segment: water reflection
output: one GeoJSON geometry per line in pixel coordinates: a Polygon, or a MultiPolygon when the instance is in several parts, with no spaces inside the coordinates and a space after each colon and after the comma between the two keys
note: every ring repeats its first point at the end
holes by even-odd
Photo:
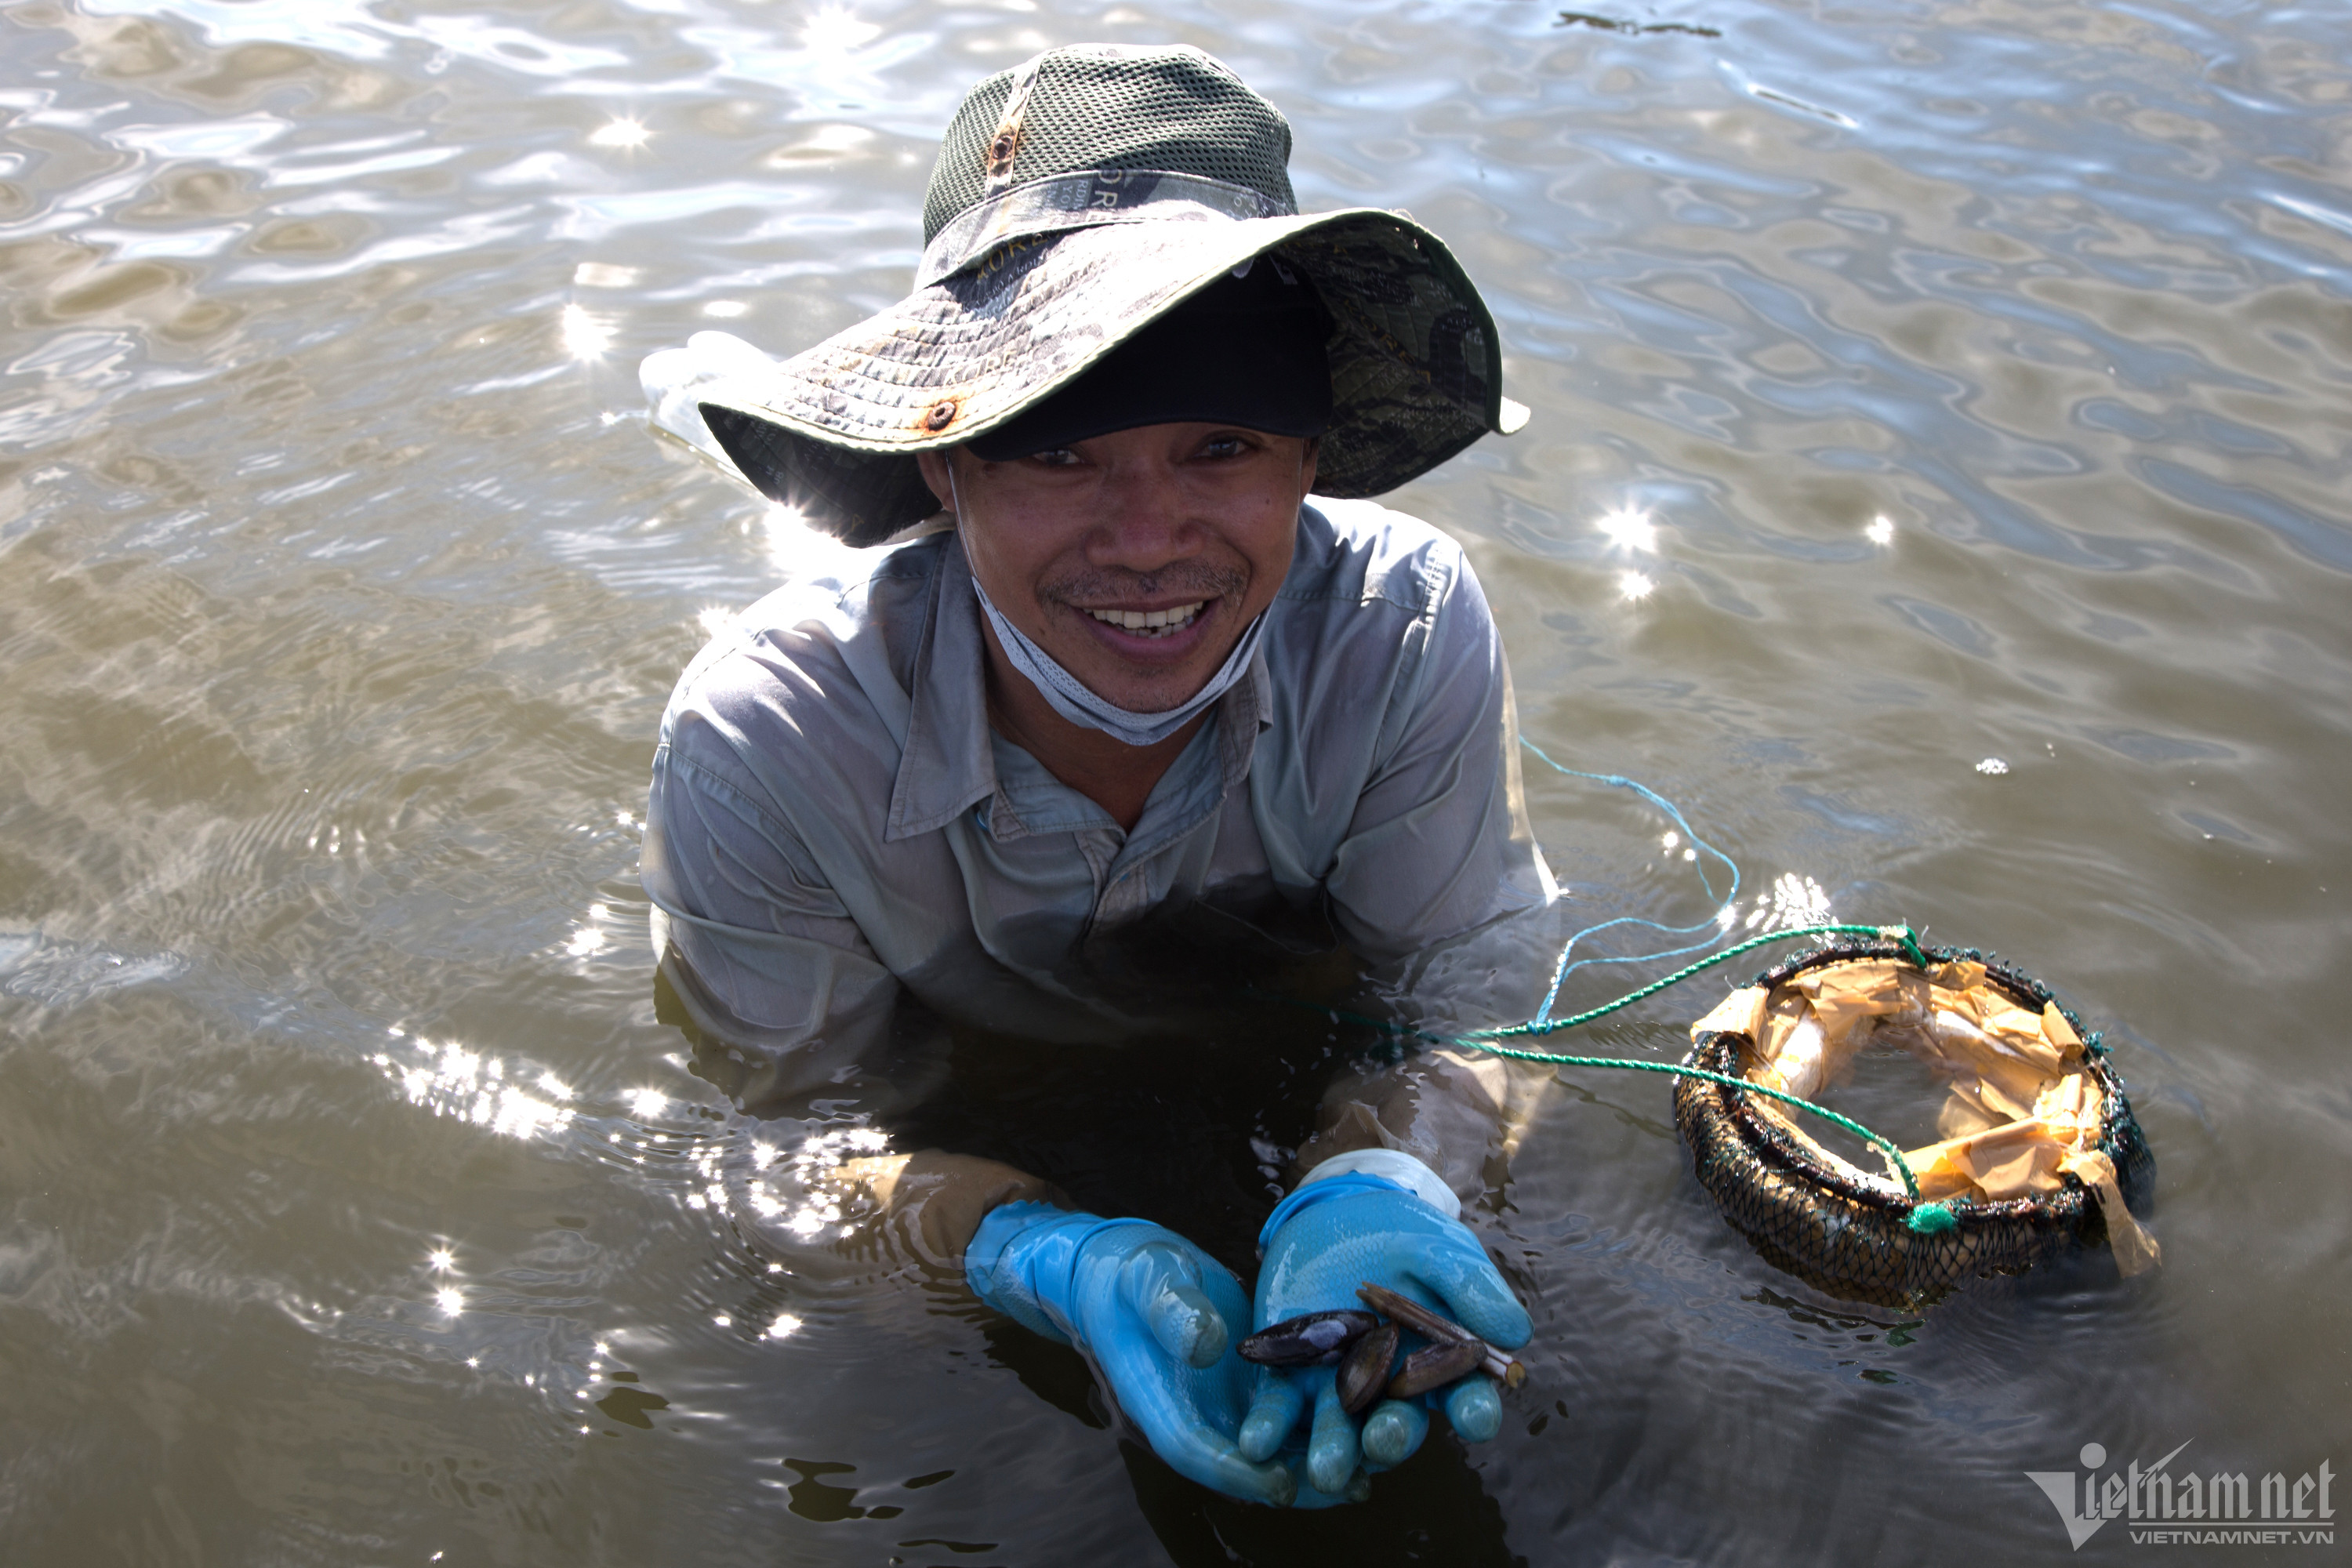
{"type": "Polygon", "coordinates": [[[1603,514],[1593,526],[1617,544],[1629,549],[1654,552],[1657,535],[1656,526],[1647,511],[1626,505],[1603,514]]]}
{"type": "Polygon", "coordinates": [[[529,1068],[518,1068],[510,1080],[507,1060],[472,1051],[455,1041],[435,1043],[416,1037],[408,1041],[401,1058],[379,1051],[373,1059],[409,1102],[439,1116],[456,1117],[509,1137],[530,1138],[562,1129],[572,1121],[576,1112],[561,1102],[572,1099],[572,1089],[551,1071],[539,1069],[528,1089],[521,1080],[529,1068]]]}
{"type": "Polygon", "coordinates": [[[110,992],[173,978],[186,972],[187,961],[172,952],[128,954],[92,946],[53,940],[37,931],[16,932],[0,931],[0,994],[27,998],[50,1007],[68,1006],[110,992]]]}
{"type": "Polygon", "coordinates": [[[634,149],[645,146],[651,140],[651,132],[637,119],[622,117],[608,121],[589,134],[588,141],[591,146],[634,149]]]}
{"type": "MultiPolygon", "coordinates": [[[[2326,1085],[2351,857],[2340,819],[2352,695],[2342,628],[2352,235],[2340,17],[2321,7],[1717,5],[1613,16],[1483,0],[1451,10],[641,3],[520,12],[321,0],[52,0],[0,19],[0,1300],[22,1352],[5,1551],[14,1558],[1004,1561],[1768,1560],[1789,1539],[1840,1559],[2007,1560],[2056,1550],[2022,1470],[2067,1468],[2085,1443],[2299,1474],[2345,1445],[2340,1334],[2352,1116],[2326,1085]],[[653,722],[679,666],[778,577],[842,571],[851,557],[648,438],[629,364],[718,321],[763,353],[811,344],[903,289],[934,138],[967,82],[1050,41],[1197,41],[1266,84],[1297,125],[1305,203],[1404,205],[1444,232],[1496,303],[1528,432],[1476,448],[1402,500],[1467,540],[1509,643],[1524,725],[1557,756],[1654,782],[1771,884],[1717,901],[1644,807],[1531,769],[1538,826],[1586,925],[1624,917],[1746,933],[1826,918],[1906,918],[2021,955],[2109,1030],[2165,1168],[2168,1279],[2124,1292],[2090,1260],[1878,1322],[1791,1287],[1731,1237],[1683,1170],[1660,1092],[1573,1077],[1524,1145],[1503,1218],[1539,1311],[1538,1384],[1488,1455],[1436,1446],[1358,1517],[1301,1523],[1207,1503],[1094,1424],[1076,1358],[999,1337],[947,1292],[883,1296],[790,1261],[856,1224],[856,1128],[749,1125],[697,1080],[655,1009],[635,857],[653,722]]],[[[1069,1167],[1137,1205],[1177,1200],[1122,1166],[1138,1126],[1213,1182],[1202,1221],[1241,1260],[1319,1058],[1241,1018],[1110,1067],[972,1040],[953,1067],[1032,1112],[964,1132],[1014,1141],[1101,1122],[1069,1167]],[[1265,1080],[1203,1083],[1187,1064],[1239,1040],[1265,1080]]],[[[1682,1020],[1659,1005],[1594,1032],[1593,1051],[1676,1053],[1682,1020]]],[[[1562,1012],[1617,994],[1628,969],[1568,975],[1562,1012]]]]}

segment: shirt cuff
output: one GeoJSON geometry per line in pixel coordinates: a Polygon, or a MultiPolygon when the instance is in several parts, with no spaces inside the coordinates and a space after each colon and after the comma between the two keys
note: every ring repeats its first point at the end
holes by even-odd
{"type": "Polygon", "coordinates": [[[1338,1154],[1318,1163],[1298,1184],[1299,1189],[1326,1179],[1348,1173],[1360,1173],[1388,1180],[1415,1195],[1449,1218],[1460,1219],[1461,1201],[1441,1177],[1426,1164],[1402,1151],[1382,1148],[1366,1148],[1338,1154]]]}

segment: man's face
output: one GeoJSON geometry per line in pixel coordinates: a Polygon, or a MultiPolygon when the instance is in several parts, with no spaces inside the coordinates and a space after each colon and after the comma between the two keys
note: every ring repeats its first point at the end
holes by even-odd
{"type": "Polygon", "coordinates": [[[971,568],[999,612],[1096,694],[1131,712],[1163,711],[1200,692],[1282,584],[1292,558],[1298,510],[1316,476],[1316,442],[1204,422],[1134,427],[1008,462],[988,462],[965,449],[921,454],[923,476],[941,502],[954,511],[971,568]]]}

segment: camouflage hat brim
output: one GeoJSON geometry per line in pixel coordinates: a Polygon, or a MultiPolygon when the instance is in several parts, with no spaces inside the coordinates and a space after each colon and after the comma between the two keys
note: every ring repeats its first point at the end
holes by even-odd
{"type": "Polygon", "coordinates": [[[1419,476],[1491,430],[1508,434],[1527,414],[1501,395],[1499,342],[1486,305],[1443,242],[1406,217],[1374,208],[1305,216],[1154,217],[992,239],[982,255],[876,316],[772,368],[724,377],[696,389],[709,431],[755,488],[854,545],[878,543],[937,510],[914,461],[918,453],[958,446],[1003,423],[1075,378],[1149,323],[1223,274],[1263,256],[1313,280],[1335,322],[1329,342],[1334,412],[1318,457],[1317,491],[1339,498],[1378,495],[1419,476]]]}

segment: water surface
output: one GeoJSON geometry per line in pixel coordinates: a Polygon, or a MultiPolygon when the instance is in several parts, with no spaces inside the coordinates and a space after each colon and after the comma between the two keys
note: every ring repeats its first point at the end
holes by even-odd
{"type": "MultiPolygon", "coordinates": [[[[24,1563],[1986,1562],[2057,1559],[2066,1536],[2022,1471],[2076,1468],[2080,1449],[2256,1475],[2349,1461],[2352,1093],[2338,1045],[2352,752],[2352,81],[2339,7],[2242,4],[1657,4],[1580,20],[1528,0],[1356,5],[450,0],[34,0],[0,8],[0,1550],[24,1563]],[[2012,957],[2106,1030],[2158,1157],[2160,1273],[2123,1283],[2101,1259],[1969,1288],[1915,1317],[1839,1306],[1764,1265],[1718,1219],[1684,1166],[1659,1079],[1568,1072],[1519,1159],[1503,1226],[1540,1336],[1502,1438],[1472,1451],[1440,1438],[1359,1510],[1300,1519],[1211,1500],[1115,1438],[1077,1366],[940,1289],[878,1289],[773,1271],[745,1229],[740,1176],[775,1142],[700,1079],[656,994],[635,863],[654,727],[671,681],[718,618],[828,553],[644,426],[635,361],[713,325],[782,352],[811,343],[904,292],[935,140],[967,83],[1055,42],[1190,41],[1224,57],[1291,116],[1305,205],[1401,205],[1449,238],[1495,306],[1528,431],[1484,444],[1396,498],[1464,540],[1498,610],[1528,735],[1569,766],[1643,779],[1743,866],[1736,922],[1822,906],[2012,957]]],[[[1336,1044],[1239,1010],[1221,1059],[1175,1041],[1076,1059],[1008,1039],[961,1052],[956,1079],[1004,1109],[966,1130],[1052,1163],[1086,1197],[1184,1223],[1237,1262],[1336,1044]]],[[[1706,920],[1720,905],[1645,802],[1530,765],[1537,826],[1581,919],[1706,920]]],[[[1710,994],[1591,1030],[1575,1048],[1664,1056],[1710,994]]],[[[1590,1005],[1655,966],[1573,973],[1562,1007],[1590,1005]]],[[[2115,1562],[2143,1552],[2115,1524],[2072,1555],[2115,1562]]]]}

